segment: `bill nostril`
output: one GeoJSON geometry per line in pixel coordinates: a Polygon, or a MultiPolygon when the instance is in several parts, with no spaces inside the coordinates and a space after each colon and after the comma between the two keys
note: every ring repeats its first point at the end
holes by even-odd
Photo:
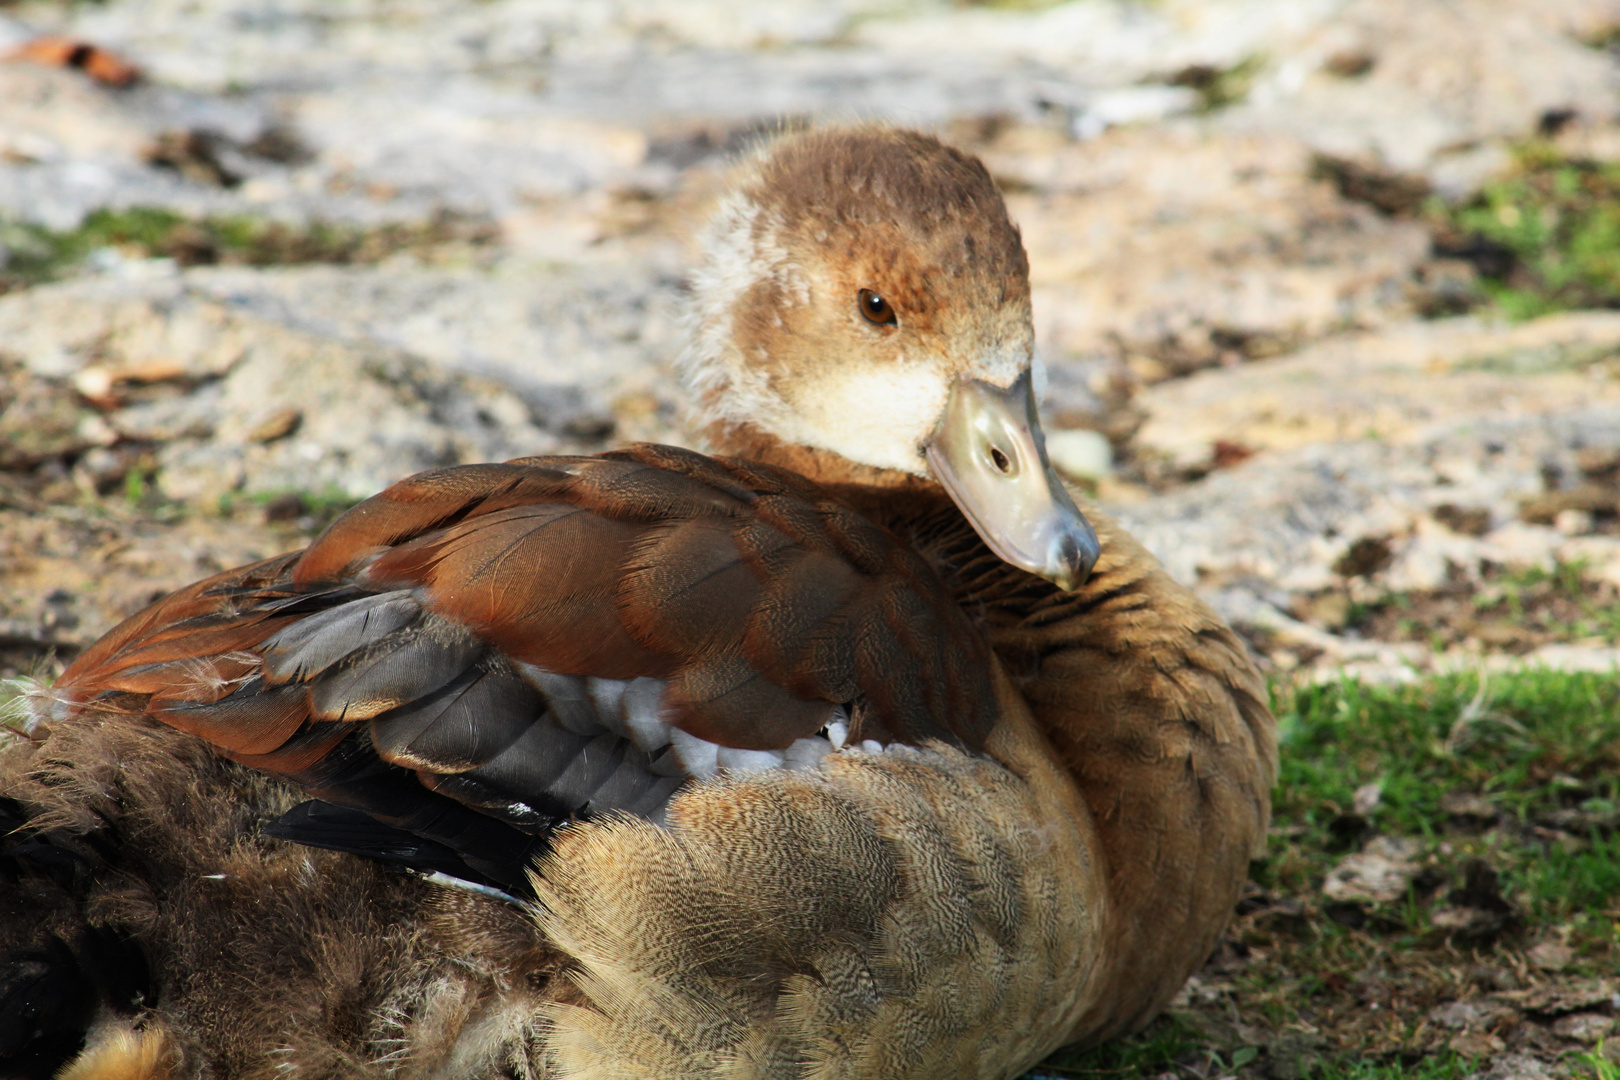
{"type": "Polygon", "coordinates": [[[1007,454],[998,447],[991,446],[989,450],[992,462],[997,469],[1004,474],[1009,474],[1011,470],[1011,462],[1007,454]]]}

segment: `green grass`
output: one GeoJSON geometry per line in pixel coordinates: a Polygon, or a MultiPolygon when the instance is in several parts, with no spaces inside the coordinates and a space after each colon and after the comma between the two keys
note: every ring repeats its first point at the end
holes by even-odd
{"type": "Polygon", "coordinates": [[[1566,638],[1601,638],[1612,641],[1620,637],[1620,605],[1601,600],[1585,580],[1586,564],[1578,561],[1556,563],[1552,568],[1534,567],[1509,571],[1495,584],[1495,588],[1475,597],[1475,607],[1481,610],[1504,609],[1510,618],[1523,623],[1529,610],[1548,598],[1564,600],[1573,610],[1568,618],[1549,620],[1547,629],[1566,638]]]}
{"type": "Polygon", "coordinates": [[[364,228],[319,222],[296,226],[247,216],[219,216],[193,220],[159,207],[95,210],[75,229],[57,232],[35,224],[0,221],[0,291],[56,279],[72,272],[94,251],[111,247],[139,257],[171,257],[183,265],[231,263],[261,266],[309,263],[362,263],[378,261],[400,251],[426,253],[448,244],[486,244],[495,234],[486,227],[444,216],[425,222],[364,228]]]}
{"type": "Polygon", "coordinates": [[[1572,805],[1577,798],[1614,798],[1620,794],[1620,681],[1593,675],[1573,675],[1534,669],[1481,681],[1481,676],[1453,676],[1404,687],[1378,687],[1352,682],[1300,689],[1278,702],[1283,764],[1275,806],[1278,820],[1307,826],[1307,842],[1325,844],[1325,819],[1348,810],[1357,787],[1378,780],[1383,786],[1378,823],[1381,831],[1402,835],[1431,835],[1442,814],[1439,802],[1448,791],[1475,791],[1521,817],[1572,805]]]}
{"type": "Polygon", "coordinates": [[[1568,157],[1546,141],[1535,141],[1519,147],[1512,168],[1486,184],[1474,198],[1458,206],[1431,205],[1430,216],[1444,247],[1490,247],[1502,264],[1481,279],[1485,294],[1503,314],[1517,320],[1566,309],[1620,306],[1620,164],[1568,157]]]}
{"type": "MultiPolygon", "coordinates": [[[[1491,570],[1483,583],[1472,586],[1451,583],[1432,590],[1395,592],[1344,602],[1341,624],[1369,639],[1428,643],[1436,652],[1484,647],[1521,653],[1551,643],[1620,644],[1620,588],[1592,576],[1584,560],[1570,560],[1542,568],[1491,570]]],[[[1312,602],[1331,614],[1331,594],[1312,602]]],[[[1544,513],[1527,499],[1524,513],[1544,513]]]]}
{"type": "Polygon", "coordinates": [[[172,230],[184,222],[179,216],[164,210],[138,209],[120,211],[101,209],[91,213],[76,230],[55,231],[29,223],[0,222],[0,243],[6,250],[6,260],[0,267],[0,276],[25,282],[54,278],[99,248],[132,246],[149,251],[158,250],[172,230]]]}
{"type": "MultiPolygon", "coordinates": [[[[1357,787],[1377,782],[1383,789],[1371,822],[1380,833],[1439,843],[1447,839],[1448,816],[1440,805],[1448,794],[1475,794],[1500,811],[1504,825],[1482,835],[1451,837],[1450,872],[1471,858],[1484,858],[1502,874],[1504,893],[1518,901],[1532,922],[1573,922],[1573,939],[1606,956],[1614,937],[1606,907],[1620,897],[1620,835],[1603,831],[1620,797],[1620,682],[1610,677],[1533,670],[1482,681],[1478,676],[1455,676],[1397,689],[1351,683],[1300,690],[1285,701],[1279,714],[1283,744],[1282,772],[1274,808],[1279,821],[1303,827],[1291,859],[1273,859],[1256,875],[1261,884],[1303,893],[1337,858],[1341,848],[1332,828],[1351,808],[1357,787]],[[1560,820],[1576,823],[1567,846],[1536,838],[1534,830],[1560,820]]],[[[1395,914],[1410,930],[1427,930],[1421,911],[1395,914]]]]}
{"type": "Polygon", "coordinates": [[[363,500],[335,487],[330,486],[317,490],[293,490],[253,493],[248,497],[251,502],[269,511],[274,507],[280,507],[287,520],[296,519],[318,531],[363,500]]]}
{"type": "Polygon", "coordinates": [[[26,688],[19,679],[0,679],[0,749],[4,748],[13,736],[22,732],[24,727],[26,706],[26,688]]]}
{"type": "MultiPolygon", "coordinates": [[[[1531,669],[1511,674],[1444,676],[1398,687],[1347,681],[1275,691],[1283,754],[1270,852],[1252,867],[1253,894],[1202,978],[1205,991],[1137,1035],[1085,1053],[1055,1055],[1034,1077],[1274,1076],[1340,1080],[1454,1080],[1484,1065],[1447,1046],[1453,1033],[1429,1022],[1431,1009],[1454,1000],[1488,1001],[1501,987],[1478,984],[1481,970],[1539,985],[1614,975],[1620,961],[1620,679],[1531,669]],[[1327,873],[1374,835],[1416,840],[1422,869],[1405,896],[1391,903],[1360,902],[1335,910],[1320,891],[1327,873]],[[1436,917],[1471,901],[1465,887],[1483,865],[1512,916],[1473,936],[1436,917]],[[1552,939],[1569,945],[1572,960],[1561,971],[1537,972],[1524,959],[1526,949],[1552,939]],[[1466,795],[1495,809],[1494,822],[1459,818],[1444,809],[1466,795]],[[1371,783],[1381,788],[1376,807],[1357,815],[1355,793],[1371,783]]],[[[1619,1080],[1615,1063],[1572,1042],[1554,1053],[1575,1076],[1619,1080]]],[[[1548,1025],[1552,1018],[1526,1015],[1504,1037],[1528,1025],[1548,1025]]]]}
{"type": "Polygon", "coordinates": [[[1208,65],[1195,65],[1185,69],[1171,77],[1170,84],[1191,87],[1199,96],[1199,111],[1209,113],[1236,104],[1246,98],[1256,78],[1265,66],[1266,58],[1259,54],[1253,54],[1228,67],[1221,68],[1208,65]]]}
{"type": "Polygon", "coordinates": [[[1349,1061],[1336,1063],[1314,1074],[1322,1080],[1459,1080],[1476,1070],[1476,1062],[1456,1054],[1442,1054],[1409,1066],[1398,1064],[1384,1064],[1366,1061],[1349,1061]]]}
{"type": "Polygon", "coordinates": [[[211,509],[218,517],[229,518],[245,512],[261,517],[266,521],[294,525],[309,536],[314,536],[342,514],[364,500],[331,485],[320,489],[283,489],[249,492],[228,492],[220,495],[211,509]]]}
{"type": "Polygon", "coordinates": [[[1158,1020],[1140,1035],[1115,1041],[1081,1054],[1060,1053],[1026,1074],[1024,1080],[1067,1080],[1072,1077],[1115,1076],[1151,1076],[1162,1070],[1166,1063],[1192,1058],[1207,1059],[1205,1043],[1196,1030],[1172,1014],[1158,1020]]]}
{"type": "Polygon", "coordinates": [[[1597,1052],[1576,1055],[1571,1062],[1573,1077],[1577,1080],[1620,1080],[1620,1065],[1606,1058],[1603,1054],[1603,1044],[1600,1042],[1597,1052]]]}

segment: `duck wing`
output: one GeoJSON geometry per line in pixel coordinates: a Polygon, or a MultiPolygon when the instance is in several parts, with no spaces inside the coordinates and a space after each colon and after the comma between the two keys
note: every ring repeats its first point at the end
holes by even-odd
{"type": "Polygon", "coordinates": [[[656,818],[678,786],[726,770],[813,766],[845,739],[981,746],[996,716],[989,649],[925,561],[889,533],[793,473],[668,447],[642,446],[598,457],[544,457],[431,471],[407,479],[347,512],[306,550],[228,572],[181,590],[128,619],[71,664],[56,687],[61,708],[144,715],[201,737],[230,759],[290,780],[315,798],[272,826],[271,833],[524,892],[527,868],[561,822],[617,811],[656,818]]]}

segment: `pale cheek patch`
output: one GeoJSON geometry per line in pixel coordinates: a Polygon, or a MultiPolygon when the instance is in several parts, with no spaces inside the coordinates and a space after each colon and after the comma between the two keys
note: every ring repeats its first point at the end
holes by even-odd
{"type": "Polygon", "coordinates": [[[926,467],[919,449],[932,435],[945,407],[950,387],[943,373],[930,365],[901,364],[872,368],[827,369],[819,373],[816,383],[799,389],[802,397],[784,419],[787,430],[778,433],[790,441],[832,451],[863,465],[923,474],[926,467]]]}

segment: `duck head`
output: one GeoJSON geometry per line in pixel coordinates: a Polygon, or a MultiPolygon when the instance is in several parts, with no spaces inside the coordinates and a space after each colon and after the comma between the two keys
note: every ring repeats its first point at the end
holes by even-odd
{"type": "Polygon", "coordinates": [[[849,473],[875,483],[923,477],[940,483],[990,548],[1002,559],[1069,589],[1084,581],[1099,554],[1098,539],[1050,466],[1035,406],[1044,375],[1035,360],[1028,266],[1021,237],[981,162],[920,133],[878,126],[819,129],[783,138],[749,166],[711,225],[703,263],[694,275],[691,335],[680,371],[697,404],[700,423],[717,450],[758,453],[771,445],[808,448],[847,464],[849,473]]]}

